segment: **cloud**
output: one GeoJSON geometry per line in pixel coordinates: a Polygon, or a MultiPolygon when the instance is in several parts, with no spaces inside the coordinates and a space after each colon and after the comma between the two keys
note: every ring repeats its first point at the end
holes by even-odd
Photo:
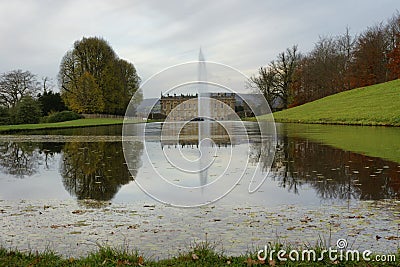
{"type": "Polygon", "coordinates": [[[369,26],[389,18],[398,6],[397,0],[375,1],[262,1],[242,1],[236,0],[206,1],[140,1],[118,0],[80,1],[76,0],[56,1],[43,0],[33,1],[14,0],[16,1],[0,1],[0,14],[3,22],[0,26],[0,73],[19,68],[29,70],[41,76],[49,76],[56,79],[60,60],[67,50],[71,49],[73,42],[85,36],[101,36],[109,42],[119,56],[133,63],[144,80],[165,67],[183,62],[197,59],[199,46],[203,47],[207,60],[216,61],[231,65],[250,75],[263,65],[274,59],[277,54],[293,44],[298,44],[301,51],[306,52],[310,50],[320,35],[335,35],[344,32],[346,26],[350,26],[353,33],[357,33],[369,26]]]}

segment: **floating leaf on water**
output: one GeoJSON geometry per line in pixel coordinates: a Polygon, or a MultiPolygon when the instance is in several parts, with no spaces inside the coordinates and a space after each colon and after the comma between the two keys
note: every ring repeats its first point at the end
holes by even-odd
{"type": "Polygon", "coordinates": [[[140,225],[138,224],[133,224],[135,225],[131,225],[126,228],[128,229],[135,229],[139,228],[140,225]]]}
{"type": "Polygon", "coordinates": [[[77,234],[81,234],[81,232],[79,231],[75,231],[68,233],[73,235],[77,234]]]}
{"type": "Polygon", "coordinates": [[[71,214],[80,214],[85,212],[82,210],[75,210],[71,212],[73,213],[71,214]]]}
{"type": "Polygon", "coordinates": [[[400,238],[400,237],[396,236],[387,236],[389,237],[385,237],[385,239],[390,240],[399,240],[400,238]]]}
{"type": "Polygon", "coordinates": [[[300,219],[300,222],[305,223],[307,223],[313,220],[309,217],[307,216],[302,219],[300,219]]]}

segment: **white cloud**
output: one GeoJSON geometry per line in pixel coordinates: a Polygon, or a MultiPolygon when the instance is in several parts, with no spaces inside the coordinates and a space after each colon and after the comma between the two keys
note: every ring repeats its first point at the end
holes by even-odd
{"type": "Polygon", "coordinates": [[[116,0],[82,1],[74,0],[58,1],[38,0],[24,1],[20,0],[10,1],[0,0],[0,16],[2,20],[0,27],[0,72],[20,68],[29,70],[41,76],[49,76],[56,79],[60,60],[67,50],[71,48],[74,42],[85,36],[101,36],[108,40],[118,55],[134,63],[140,75],[145,79],[164,68],[174,64],[197,59],[198,49],[202,46],[208,60],[220,62],[231,65],[249,75],[256,72],[259,66],[263,65],[274,59],[277,54],[293,44],[298,44],[301,51],[309,51],[320,35],[336,35],[344,31],[347,24],[356,33],[375,23],[386,20],[395,12],[399,5],[397,0],[375,1],[256,1],[210,1],[131,1],[116,0]]]}

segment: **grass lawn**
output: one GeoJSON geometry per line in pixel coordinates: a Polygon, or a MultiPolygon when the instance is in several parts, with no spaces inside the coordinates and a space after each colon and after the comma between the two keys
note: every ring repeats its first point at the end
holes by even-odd
{"type": "Polygon", "coordinates": [[[388,82],[351,90],[333,95],[296,107],[274,113],[274,117],[277,122],[316,123],[327,124],[371,125],[400,126],[400,79],[388,82]]]}
{"type": "MultiPolygon", "coordinates": [[[[268,256],[266,260],[258,260],[256,253],[233,257],[226,256],[221,253],[217,253],[212,248],[202,245],[196,248],[191,251],[169,259],[158,260],[147,259],[142,257],[136,252],[120,251],[109,248],[102,248],[86,257],[77,259],[73,258],[63,258],[51,252],[35,253],[22,253],[17,251],[0,248],[0,266],[97,266],[211,266],[289,266],[372,266],[399,266],[400,262],[400,257],[399,253],[391,253],[395,256],[395,260],[390,262],[364,261],[361,254],[360,261],[350,261],[330,260],[326,253],[324,259],[320,261],[293,261],[289,260],[280,262],[276,256],[270,261],[268,256]]],[[[317,247],[316,254],[321,255],[321,249],[317,247]]],[[[280,247],[274,247],[275,251],[279,251],[280,247]]],[[[369,255],[370,259],[374,259],[374,255],[369,255]]]]}
{"type": "Polygon", "coordinates": [[[122,124],[124,119],[114,118],[94,118],[92,119],[81,119],[69,121],[53,123],[26,124],[14,125],[0,125],[0,133],[12,133],[29,130],[36,130],[49,129],[62,128],[85,127],[90,126],[109,125],[122,124]]]}

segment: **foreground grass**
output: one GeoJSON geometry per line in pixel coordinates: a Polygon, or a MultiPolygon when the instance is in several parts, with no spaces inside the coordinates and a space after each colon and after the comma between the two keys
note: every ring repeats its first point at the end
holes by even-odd
{"type": "MultiPolygon", "coordinates": [[[[136,252],[129,252],[125,250],[120,251],[110,248],[101,248],[96,252],[92,253],[86,257],[77,259],[73,258],[63,258],[51,252],[33,253],[34,252],[26,253],[0,248],[0,266],[400,266],[400,253],[396,253],[396,260],[391,262],[358,261],[342,261],[337,260],[333,261],[327,257],[323,260],[318,262],[306,261],[279,261],[276,257],[272,260],[258,260],[256,254],[248,254],[241,256],[233,257],[229,257],[215,251],[212,247],[203,244],[195,248],[191,251],[169,259],[159,260],[145,259],[136,252]]],[[[273,247],[273,249],[279,250],[280,246],[273,247]]],[[[321,248],[316,248],[317,252],[321,251],[321,248]]]]}
{"type": "Polygon", "coordinates": [[[316,123],[329,124],[369,125],[400,126],[400,79],[388,82],[351,90],[326,97],[297,107],[274,113],[274,117],[277,122],[316,123]]]}
{"type": "Polygon", "coordinates": [[[92,119],[81,119],[69,121],[54,123],[47,123],[31,124],[9,125],[4,125],[0,126],[0,133],[14,133],[24,131],[32,130],[55,129],[81,127],[95,126],[106,125],[114,125],[123,123],[123,119],[113,118],[94,118],[92,119]]]}

